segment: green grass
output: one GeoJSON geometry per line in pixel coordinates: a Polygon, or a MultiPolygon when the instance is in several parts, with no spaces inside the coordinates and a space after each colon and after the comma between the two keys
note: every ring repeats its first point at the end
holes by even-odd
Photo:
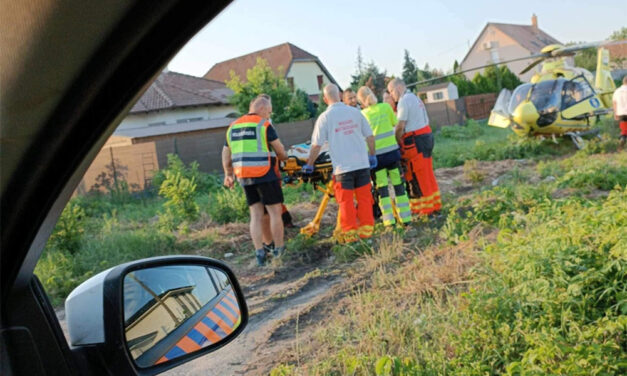
{"type": "Polygon", "coordinates": [[[510,129],[502,129],[488,126],[485,121],[478,122],[473,120],[469,120],[465,126],[451,126],[443,127],[435,134],[435,144],[433,154],[434,168],[459,166],[468,160],[495,161],[493,160],[535,158],[564,154],[574,151],[574,145],[567,139],[561,139],[558,144],[554,144],[552,140],[543,140],[516,136],[510,129]]]}
{"type": "Polygon", "coordinates": [[[579,154],[564,160],[545,163],[540,169],[551,171],[557,179],[538,184],[527,184],[524,171],[515,173],[508,184],[476,193],[466,201],[447,207],[448,217],[440,232],[458,235],[452,245],[439,243],[426,250],[418,246],[416,238],[380,243],[372,252],[360,258],[355,268],[356,277],[348,283],[350,296],[332,305],[340,308],[327,315],[326,324],[315,332],[312,342],[302,349],[298,364],[279,364],[272,374],[361,375],[537,375],[552,374],[585,375],[618,375],[627,372],[627,231],[627,179],[621,173],[613,174],[615,186],[607,197],[587,198],[578,194],[593,186],[601,190],[608,186],[597,182],[609,166],[619,172],[627,168],[627,157],[615,153],[589,157],[579,154]],[[561,189],[571,189],[571,195],[554,196],[561,189]],[[570,175],[580,176],[580,180],[571,180],[570,175]]]}

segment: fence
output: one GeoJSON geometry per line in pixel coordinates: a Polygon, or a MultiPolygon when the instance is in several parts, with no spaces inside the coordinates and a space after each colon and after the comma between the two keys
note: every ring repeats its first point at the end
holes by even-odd
{"type": "MultiPolygon", "coordinates": [[[[125,181],[131,190],[135,191],[142,190],[150,186],[155,172],[167,166],[167,154],[173,153],[178,155],[184,163],[188,164],[194,161],[198,162],[200,170],[204,172],[222,172],[221,154],[225,141],[226,127],[221,127],[197,131],[145,137],[131,139],[132,143],[121,146],[111,145],[103,147],[90,166],[77,188],[76,193],[83,194],[93,190],[103,190],[115,186],[116,182],[125,181]]],[[[303,121],[279,124],[275,126],[283,144],[287,147],[294,144],[302,143],[310,139],[314,124],[313,119],[303,121]]]]}
{"type": "Polygon", "coordinates": [[[469,117],[476,120],[488,118],[493,107],[496,101],[497,95],[496,93],[488,93],[486,94],[480,94],[467,96],[463,97],[465,102],[466,112],[469,117]]]}
{"type": "Polygon", "coordinates": [[[456,99],[454,100],[449,100],[433,103],[426,103],[425,106],[429,119],[431,127],[458,124],[464,124],[466,120],[466,109],[464,99],[456,99]]]}

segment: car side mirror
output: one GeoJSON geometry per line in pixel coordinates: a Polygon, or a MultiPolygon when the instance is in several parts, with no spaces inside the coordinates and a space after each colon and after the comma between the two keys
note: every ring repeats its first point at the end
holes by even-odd
{"type": "Polygon", "coordinates": [[[92,358],[100,358],[109,368],[114,367],[112,374],[154,375],[220,348],[240,334],[246,326],[248,318],[247,307],[238,283],[232,272],[225,264],[209,258],[190,256],[172,256],[147,259],[121,265],[98,274],[77,287],[66,299],[66,313],[70,343],[75,353],[92,358]]]}

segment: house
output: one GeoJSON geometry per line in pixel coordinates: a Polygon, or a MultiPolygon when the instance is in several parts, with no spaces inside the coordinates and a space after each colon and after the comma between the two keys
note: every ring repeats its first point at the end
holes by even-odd
{"type": "Polygon", "coordinates": [[[236,113],[235,107],[230,104],[228,99],[233,93],[223,82],[210,80],[203,78],[164,70],[156,79],[134,105],[127,116],[118,127],[116,132],[131,129],[158,126],[176,127],[182,124],[199,122],[218,119],[227,124],[231,122],[226,118],[236,113]]]}
{"type": "MultiPolygon", "coordinates": [[[[464,58],[461,64],[461,71],[488,64],[522,57],[539,53],[543,47],[553,44],[561,44],[560,42],[539,28],[537,17],[534,13],[531,20],[531,25],[523,25],[499,23],[487,23],[464,58]]],[[[529,81],[535,72],[539,71],[540,65],[524,74],[519,74],[532,60],[523,60],[507,63],[508,68],[517,75],[523,81],[529,81]]],[[[467,79],[472,79],[477,72],[482,72],[482,69],[465,73],[467,79]]]]}
{"type": "Polygon", "coordinates": [[[445,83],[436,84],[424,87],[418,88],[417,95],[426,103],[434,103],[454,99],[458,99],[459,97],[457,86],[451,82],[443,82],[445,83]]]}
{"type": "Polygon", "coordinates": [[[329,83],[338,84],[318,57],[290,43],[284,43],[279,45],[254,52],[215,64],[203,77],[214,81],[224,82],[231,78],[230,73],[231,71],[238,75],[242,81],[246,83],[246,72],[255,66],[258,58],[265,59],[276,74],[283,75],[292,89],[300,89],[306,92],[314,102],[317,101],[322,88],[329,83]]]}

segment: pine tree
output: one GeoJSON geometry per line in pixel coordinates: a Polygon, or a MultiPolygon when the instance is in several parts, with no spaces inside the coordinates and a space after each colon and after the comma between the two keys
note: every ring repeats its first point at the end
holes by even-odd
{"type": "Polygon", "coordinates": [[[407,49],[404,49],[404,60],[402,76],[403,81],[408,85],[417,82],[418,78],[418,70],[415,59],[411,58],[407,49]]]}

